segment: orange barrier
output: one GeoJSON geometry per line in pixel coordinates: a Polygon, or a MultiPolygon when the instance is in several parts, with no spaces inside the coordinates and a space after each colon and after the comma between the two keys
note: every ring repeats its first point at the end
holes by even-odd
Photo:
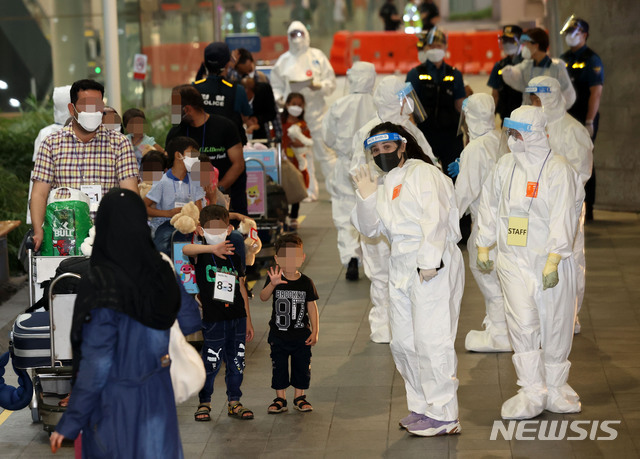
{"type": "MultiPolygon", "coordinates": [[[[355,61],[366,61],[374,64],[378,73],[393,73],[397,71],[405,74],[412,68],[419,65],[416,36],[399,32],[351,32],[342,31],[334,34],[334,40],[330,55],[330,61],[337,75],[344,75],[355,61]]],[[[458,68],[461,72],[474,74],[483,73],[490,73],[495,63],[502,58],[498,40],[501,31],[460,32],[449,32],[446,59],[447,63],[458,68]]]]}
{"type": "Polygon", "coordinates": [[[168,88],[172,88],[178,85],[192,82],[203,60],[204,48],[210,43],[206,42],[198,43],[176,44],[167,44],[142,47],[142,53],[148,55],[148,64],[151,70],[151,81],[154,86],[168,88]]]}
{"type": "Polygon", "coordinates": [[[261,37],[261,52],[252,53],[255,61],[264,61],[265,64],[274,64],[280,55],[284,54],[288,49],[288,40],[286,35],[284,36],[277,36],[261,37]]]}

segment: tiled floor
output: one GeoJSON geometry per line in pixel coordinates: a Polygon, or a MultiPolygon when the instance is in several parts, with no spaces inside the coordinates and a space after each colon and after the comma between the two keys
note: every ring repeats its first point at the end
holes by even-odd
{"type": "MultiPolygon", "coordinates": [[[[329,201],[322,201],[302,206],[306,218],[300,230],[308,257],[303,271],[315,281],[320,297],[321,323],[319,344],[314,348],[312,386],[308,393],[315,410],[307,415],[293,410],[280,415],[268,415],[265,410],[274,395],[270,387],[270,362],[266,334],[270,306],[256,298],[251,303],[257,338],[247,346],[248,361],[243,391],[243,402],[257,413],[253,421],[240,421],[226,417],[223,379],[217,380],[212,423],[195,423],[192,416],[198,401],[192,399],[178,408],[185,457],[246,458],[321,458],[441,458],[452,457],[475,458],[530,457],[534,458],[639,457],[640,447],[640,323],[639,319],[640,271],[636,261],[640,256],[640,222],[637,215],[596,211],[597,221],[587,226],[588,286],[582,314],[582,333],[574,339],[570,382],[582,397],[583,412],[576,415],[543,414],[539,420],[622,421],[614,426],[618,437],[614,440],[545,441],[490,439],[493,422],[499,419],[501,402],[516,392],[516,379],[509,354],[473,354],[463,351],[463,341],[467,331],[480,325],[483,315],[483,305],[479,291],[468,272],[456,345],[459,361],[461,435],[436,438],[414,438],[398,428],[397,422],[406,412],[403,383],[396,371],[387,345],[371,343],[368,339],[368,280],[348,284],[344,279],[344,269],[339,265],[329,201]]],[[[50,455],[46,435],[39,424],[32,424],[28,409],[11,414],[0,427],[0,457],[38,458],[50,455]]],[[[10,303],[2,306],[3,314],[13,308],[18,312],[26,300],[24,290],[10,303]]],[[[63,448],[56,456],[72,457],[72,448],[63,448]]],[[[607,436],[600,429],[596,435],[607,436]]],[[[570,430],[568,436],[579,436],[570,430]]]]}

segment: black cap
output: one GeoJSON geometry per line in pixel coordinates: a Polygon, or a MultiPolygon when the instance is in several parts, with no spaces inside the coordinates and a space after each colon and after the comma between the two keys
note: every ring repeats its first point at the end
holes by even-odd
{"type": "Polygon", "coordinates": [[[223,42],[212,42],[204,49],[204,58],[206,66],[211,70],[221,70],[231,59],[231,55],[227,44],[223,42]]]}
{"type": "Polygon", "coordinates": [[[503,32],[500,38],[514,38],[519,40],[523,32],[522,28],[516,25],[507,25],[503,27],[503,32]]]}

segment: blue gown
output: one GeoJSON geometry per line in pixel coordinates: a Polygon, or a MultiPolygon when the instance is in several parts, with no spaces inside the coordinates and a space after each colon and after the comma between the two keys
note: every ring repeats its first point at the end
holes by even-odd
{"type": "Polygon", "coordinates": [[[82,356],[76,381],[73,387],[68,408],[55,429],[66,438],[73,439],[82,431],[82,457],[99,458],[182,458],[183,456],[169,366],[162,367],[162,357],[168,354],[170,330],[157,330],[145,326],[123,313],[105,308],[98,308],[91,311],[91,320],[83,325],[82,356]]]}

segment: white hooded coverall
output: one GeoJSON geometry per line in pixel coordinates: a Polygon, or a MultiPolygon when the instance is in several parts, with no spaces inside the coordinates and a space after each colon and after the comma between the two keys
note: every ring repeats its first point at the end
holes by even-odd
{"type": "Polygon", "coordinates": [[[524,140],[525,151],[503,155],[483,187],[478,217],[479,229],[477,247],[489,247],[497,243],[495,264],[504,294],[506,315],[510,338],[514,351],[513,360],[521,390],[502,405],[502,417],[506,419],[525,419],[537,416],[545,409],[555,412],[575,412],[580,410],[579,397],[567,383],[570,364],[568,358],[572,345],[576,286],[574,261],[571,256],[580,208],[584,194],[579,198],[580,181],[574,170],[562,156],[553,153],[549,146],[545,130],[546,120],[541,108],[530,106],[523,106],[513,111],[510,118],[515,121],[531,124],[533,132],[520,132],[524,140]],[[526,246],[510,245],[507,240],[512,217],[526,217],[528,221],[526,246]],[[554,288],[543,289],[543,272],[549,253],[561,256],[557,269],[559,281],[554,288]]]}
{"type": "MultiPolygon", "coordinates": [[[[551,93],[541,92],[535,94],[540,98],[547,121],[547,131],[551,148],[554,152],[565,157],[569,163],[579,175],[583,188],[591,176],[593,163],[593,144],[587,128],[566,112],[564,100],[559,83],[555,78],[541,76],[532,79],[527,86],[550,88],[551,93]]],[[[585,292],[586,264],[584,230],[586,208],[583,204],[573,250],[573,256],[576,263],[577,277],[577,314],[581,308],[585,292]]]]}
{"type": "MultiPolygon", "coordinates": [[[[315,90],[305,86],[300,92],[305,97],[305,107],[304,118],[314,140],[312,154],[319,162],[329,190],[329,181],[335,161],[335,153],[326,147],[322,141],[322,119],[326,110],[325,98],[333,93],[336,87],[336,80],[334,72],[325,54],[321,50],[309,47],[310,41],[308,30],[300,21],[293,21],[288,29],[289,50],[280,56],[273,68],[270,76],[271,84],[276,102],[282,106],[291,90],[291,83],[312,80],[315,85],[319,85],[320,89],[315,90]],[[301,31],[304,35],[298,38],[290,38],[291,31],[301,31]]],[[[308,158],[308,170],[310,178],[309,193],[313,198],[318,198],[318,187],[315,173],[314,158],[308,158]]]]}
{"type": "Polygon", "coordinates": [[[457,381],[456,373],[457,363],[454,345],[464,284],[464,268],[462,255],[456,243],[460,240],[459,218],[452,181],[435,167],[417,159],[409,159],[403,165],[388,172],[375,192],[364,201],[357,192],[357,202],[353,217],[355,226],[367,237],[375,237],[383,233],[391,243],[391,255],[389,261],[389,290],[390,296],[391,350],[397,369],[404,378],[409,410],[439,421],[458,420],[457,381]],[[417,269],[438,269],[437,275],[429,281],[422,282],[417,269]]]}
{"type": "MultiPolygon", "coordinates": [[[[53,91],[53,105],[54,123],[43,128],[40,131],[34,142],[34,151],[32,159],[34,163],[36,160],[37,153],[42,142],[46,137],[60,130],[64,127],[65,123],[70,117],[68,105],[71,102],[70,97],[71,84],[66,86],[55,87],[53,91]]],[[[27,206],[26,221],[27,224],[31,224],[31,216],[29,206],[33,184],[30,180],[29,191],[29,197],[27,206]]]]}
{"type": "MultiPolygon", "coordinates": [[[[493,97],[485,93],[478,93],[470,96],[463,106],[463,113],[468,132],[469,142],[460,156],[460,168],[455,185],[455,190],[458,207],[461,215],[469,211],[472,221],[471,233],[467,243],[470,270],[485,300],[486,313],[483,323],[485,330],[481,331],[472,330],[466,335],[465,346],[467,350],[478,352],[508,352],[512,350],[508,340],[503,297],[498,277],[495,270],[487,274],[481,272],[476,264],[477,254],[476,239],[478,232],[478,210],[483,185],[499,158],[500,131],[495,129],[495,103],[493,97]]],[[[495,248],[490,253],[490,258],[495,259],[495,248]]]]}
{"type": "MultiPolygon", "coordinates": [[[[405,82],[400,78],[393,76],[386,76],[380,81],[375,90],[373,99],[378,114],[360,128],[353,137],[352,150],[353,154],[350,171],[352,177],[360,166],[367,163],[364,148],[364,142],[373,128],[383,122],[390,122],[403,126],[408,132],[412,134],[422,149],[435,165],[439,165],[422,131],[411,121],[409,113],[401,113],[402,106],[396,94],[405,87],[405,82]]],[[[389,326],[389,314],[388,263],[390,252],[389,244],[384,234],[372,239],[363,235],[360,239],[363,265],[365,274],[371,281],[370,294],[372,305],[369,315],[369,320],[371,331],[370,337],[372,341],[380,343],[388,343],[391,338],[389,326]]],[[[371,161],[371,167],[381,175],[385,174],[371,161]]]]}
{"type": "Polygon", "coordinates": [[[524,92],[528,82],[533,78],[539,76],[551,76],[559,81],[565,100],[565,108],[568,109],[573,105],[576,99],[576,93],[567,71],[565,62],[560,59],[555,58],[551,58],[551,64],[547,67],[534,66],[534,59],[526,59],[519,63],[513,66],[509,65],[502,69],[502,75],[504,82],[516,90],[523,93],[523,105],[531,104],[529,94],[524,92]]]}
{"type": "Polygon", "coordinates": [[[323,120],[322,131],[324,142],[337,153],[337,159],[331,179],[331,199],[333,220],[338,233],[337,240],[341,263],[346,266],[352,258],[361,259],[360,240],[359,234],[350,221],[352,211],[355,205],[355,193],[349,171],[351,166],[353,151],[352,147],[353,139],[358,130],[377,114],[372,94],[376,77],[375,66],[367,62],[356,62],[347,73],[350,94],[339,99],[330,107],[323,120]]]}

